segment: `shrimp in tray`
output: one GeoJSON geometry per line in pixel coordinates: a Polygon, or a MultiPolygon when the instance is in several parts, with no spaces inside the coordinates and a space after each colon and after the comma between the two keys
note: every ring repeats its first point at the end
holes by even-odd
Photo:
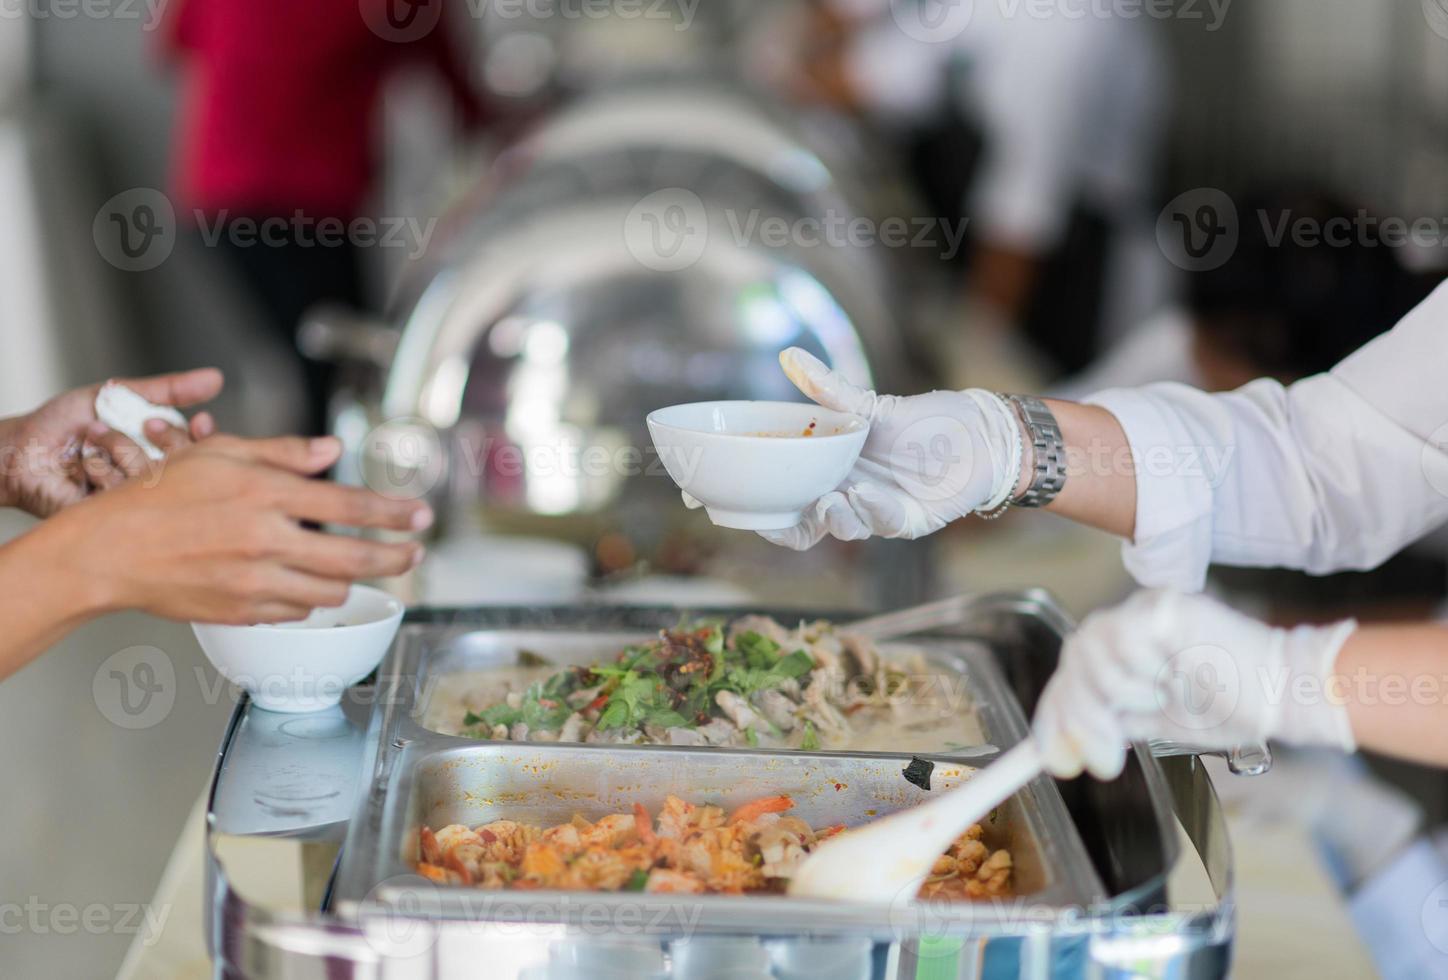
{"type": "MultiPolygon", "coordinates": [[[[454,824],[435,831],[424,826],[418,834],[417,871],[439,884],[492,889],[609,891],[667,894],[782,894],[796,869],[819,842],[844,829],[840,824],[817,829],[790,813],[795,803],[787,794],[758,798],[730,810],[715,805],[690,803],[671,794],[655,814],[636,802],[631,812],[608,814],[593,822],[577,814],[567,823],[544,828],[503,819],[471,828],[454,824]]],[[[923,898],[969,900],[1009,894],[1012,865],[1009,851],[988,848],[978,825],[961,837],[938,861],[921,893],[923,898]]]]}

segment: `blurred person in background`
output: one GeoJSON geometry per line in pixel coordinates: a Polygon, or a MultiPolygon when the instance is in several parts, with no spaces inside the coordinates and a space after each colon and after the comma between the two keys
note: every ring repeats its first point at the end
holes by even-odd
{"type": "Polygon", "coordinates": [[[469,125],[482,117],[449,16],[460,8],[438,0],[177,0],[167,9],[166,49],[181,65],[183,78],[180,117],[176,130],[175,191],[181,211],[199,217],[203,233],[256,302],[268,326],[294,358],[305,380],[306,434],[326,431],[333,366],[303,358],[296,347],[296,330],[306,310],[319,303],[336,302],[356,308],[366,307],[359,242],[334,231],[364,217],[378,184],[378,112],[385,81],[396,70],[411,66],[435,71],[469,125]],[[259,238],[256,226],[264,222],[268,233],[259,238]]]}
{"type": "Polygon", "coordinates": [[[1230,196],[1240,207],[1239,240],[1230,258],[1218,267],[1189,273],[1182,302],[1170,304],[1130,331],[1083,372],[1053,385],[1051,392],[1069,400],[1106,388],[1176,380],[1212,391],[1227,391],[1267,375],[1285,383],[1327,370],[1407,313],[1431,291],[1437,280],[1407,271],[1396,251],[1353,233],[1339,237],[1336,246],[1322,247],[1292,235],[1293,222],[1307,221],[1320,228],[1372,227],[1378,220],[1367,210],[1308,182],[1290,182],[1230,196]]]}
{"type": "MultiPolygon", "coordinates": [[[[1188,275],[1186,303],[1158,313],[1105,355],[1092,369],[1056,388],[1058,397],[1078,399],[1108,388],[1177,380],[1214,393],[1232,391],[1262,377],[1287,385],[1327,371],[1401,319],[1428,295],[1435,283],[1408,271],[1399,260],[1399,251],[1347,230],[1376,224],[1373,214],[1323,189],[1304,184],[1291,184],[1234,196],[1241,217],[1238,246],[1224,265],[1188,275]],[[1333,245],[1292,234],[1298,222],[1339,232],[1333,245]]],[[[1443,601],[1448,569],[1441,545],[1413,547],[1370,570],[1311,577],[1290,570],[1213,568],[1215,583],[1261,604],[1261,613],[1276,622],[1298,622],[1347,614],[1370,620],[1428,616],[1443,601]]]]}
{"type": "MultiPolygon", "coordinates": [[[[98,422],[94,409],[99,384],[61,394],[29,414],[0,421],[0,507],[19,508],[43,520],[31,530],[0,546],[0,680],[14,673],[82,624],[111,612],[135,609],[173,620],[244,624],[302,620],[316,607],[341,606],[354,580],[399,575],[417,566],[423,550],[416,542],[384,543],[308,530],[304,522],[415,532],[430,526],[431,512],[422,502],[389,500],[369,491],[308,479],[334,465],[342,447],[333,438],[246,440],[217,434],[214,420],[204,412],[193,417],[184,431],[155,418],[146,424],[145,436],[167,456],[153,462],[134,441],[98,422]]],[[[122,383],[154,404],[183,407],[214,399],[224,384],[220,371],[207,369],[122,383]]]]}
{"type": "Polygon", "coordinates": [[[803,61],[801,89],[808,96],[865,113],[879,122],[901,146],[931,214],[949,222],[968,217],[964,323],[942,328],[939,339],[950,384],[1003,383],[1024,364],[1037,381],[1085,368],[1104,345],[1141,321],[1167,299],[1171,277],[1154,240],[1154,198],[1168,102],[1168,71],[1152,25],[1141,18],[1043,15],[994,3],[978,3],[957,33],[944,17],[938,35],[925,28],[927,12],[884,0],[810,0],[816,15],[803,61]]]}

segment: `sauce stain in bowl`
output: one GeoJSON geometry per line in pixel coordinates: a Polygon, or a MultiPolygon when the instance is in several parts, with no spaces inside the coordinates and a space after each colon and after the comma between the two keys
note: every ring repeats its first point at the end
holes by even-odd
{"type": "MultiPolygon", "coordinates": [[[[818,420],[813,420],[800,432],[765,432],[765,431],[746,433],[746,435],[763,438],[777,438],[786,439],[811,437],[818,434],[818,420]]],[[[841,434],[845,429],[837,427],[828,434],[833,435],[841,434]]]]}

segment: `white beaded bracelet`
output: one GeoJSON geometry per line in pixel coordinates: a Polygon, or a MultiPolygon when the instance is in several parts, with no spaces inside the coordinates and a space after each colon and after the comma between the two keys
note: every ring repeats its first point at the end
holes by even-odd
{"type": "Polygon", "coordinates": [[[1016,414],[1007,401],[998,394],[986,392],[969,392],[980,404],[980,396],[992,399],[1010,421],[1009,428],[1011,435],[1011,465],[1006,468],[999,485],[991,497],[975,514],[983,520],[997,520],[1010,509],[1014,490],[1020,478],[1020,472],[1024,458],[1024,441],[1016,414]]]}

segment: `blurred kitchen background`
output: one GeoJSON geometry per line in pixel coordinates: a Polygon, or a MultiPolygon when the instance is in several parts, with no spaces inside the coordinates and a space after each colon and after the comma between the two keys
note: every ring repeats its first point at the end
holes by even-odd
{"type": "MultiPolygon", "coordinates": [[[[0,414],[22,413],[60,390],[108,376],[217,364],[229,381],[215,412],[225,428],[253,435],[328,428],[349,444],[339,478],[432,498],[444,520],[425,567],[397,587],[414,600],[444,605],[593,601],[866,609],[965,590],[1047,586],[1079,615],[1129,591],[1114,542],[1049,520],[974,522],[917,548],[875,542],[797,555],[709,528],[643,454],[643,413],[674,401],[788,394],[773,356],[797,342],[884,391],[970,385],[1070,393],[1168,378],[1224,389],[1265,373],[1288,379],[1318,372],[1389,325],[1448,269],[1448,11],[1439,0],[1164,0],[1158,3],[895,0],[458,0],[95,0],[0,0],[0,414]],[[1258,217],[1359,220],[1341,246],[1273,241],[1258,217]],[[287,219],[276,241],[247,242],[247,220],[287,219]],[[348,230],[346,246],[307,245],[327,219],[348,230]],[[1367,214],[1421,230],[1402,243],[1367,214]]],[[[0,689],[0,764],[12,789],[0,814],[0,902],[48,909],[148,902],[208,771],[231,703],[183,627],[123,616],[85,629],[0,689]],[[162,723],[125,731],[99,712],[93,682],[109,656],[136,645],[159,646],[176,666],[176,703],[162,723]]],[[[1213,587],[1270,618],[1421,616],[1440,607],[1447,582],[1442,544],[1426,543],[1372,575],[1220,574],[1213,587]]],[[[110,976],[135,936],[119,929],[65,929],[0,927],[0,976],[110,976]]],[[[1285,930],[1243,926],[1243,946],[1282,975],[1325,975],[1293,945],[1366,964],[1338,900],[1285,930]]],[[[1381,765],[1384,806],[1412,832],[1448,816],[1443,775],[1381,765]]],[[[1243,885],[1243,906],[1296,895],[1297,876],[1351,890],[1352,878],[1277,864],[1243,885]]],[[[1315,861],[1318,813],[1271,811],[1253,834],[1315,861]]]]}

